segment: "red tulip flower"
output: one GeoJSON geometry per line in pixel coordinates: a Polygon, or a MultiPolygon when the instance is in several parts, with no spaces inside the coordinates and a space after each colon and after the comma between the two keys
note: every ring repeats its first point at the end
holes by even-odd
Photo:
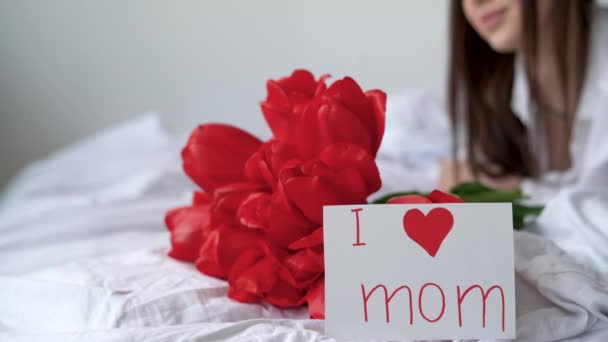
{"type": "Polygon", "coordinates": [[[264,143],[252,135],[236,127],[219,124],[201,125],[193,131],[182,151],[183,170],[203,191],[194,192],[193,205],[169,210],[164,220],[171,234],[170,257],[192,263],[204,274],[227,280],[229,285],[228,297],[241,302],[255,303],[263,300],[282,309],[308,305],[311,318],[324,318],[324,256],[322,214],[324,205],[361,204],[382,185],[374,158],[380,145],[384,130],[386,95],[378,90],[364,91],[349,76],[326,87],[327,74],[317,79],[307,70],[295,70],[290,76],[267,82],[268,97],[260,104],[263,114],[273,134],[273,138],[264,143]]]}
{"type": "Polygon", "coordinates": [[[290,76],[282,78],[278,80],[269,80],[267,83],[267,99],[261,103],[261,108],[265,118],[274,136],[278,139],[285,141],[290,141],[293,137],[299,119],[304,110],[315,97],[326,89],[325,81],[330,75],[323,75],[316,81],[313,74],[306,70],[296,69],[290,76]]]}
{"type": "Polygon", "coordinates": [[[198,185],[207,192],[212,192],[218,187],[245,180],[244,165],[251,155],[258,149],[262,142],[251,134],[232,126],[220,124],[206,124],[198,127],[193,131],[186,145],[182,150],[183,168],[186,174],[198,185]]]}
{"type": "Polygon", "coordinates": [[[285,169],[281,173],[279,182],[284,189],[288,201],[294,204],[305,217],[317,226],[322,225],[322,210],[324,205],[353,204],[365,203],[368,196],[377,191],[381,185],[380,175],[373,158],[364,150],[356,145],[342,144],[334,144],[326,148],[321,154],[319,160],[310,160],[285,169]]]}
{"type": "Polygon", "coordinates": [[[384,132],[386,96],[384,92],[377,90],[371,90],[365,93],[352,78],[347,77],[336,82],[306,107],[299,122],[296,139],[299,152],[305,157],[310,158],[318,155],[325,147],[337,143],[346,143],[358,145],[367,151],[374,158],[380,146],[384,132]]]}
{"type": "Polygon", "coordinates": [[[406,195],[393,197],[387,201],[387,204],[418,204],[441,203],[463,203],[464,200],[454,195],[440,191],[441,190],[435,190],[426,196],[415,194],[406,195]]]}

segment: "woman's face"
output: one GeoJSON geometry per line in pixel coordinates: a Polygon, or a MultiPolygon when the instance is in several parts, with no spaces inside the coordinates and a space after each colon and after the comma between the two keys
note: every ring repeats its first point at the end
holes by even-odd
{"type": "Polygon", "coordinates": [[[463,11],[468,22],[485,41],[496,51],[502,53],[508,53],[513,52],[521,46],[523,27],[522,4],[522,0],[462,0],[462,5],[463,11]]]}

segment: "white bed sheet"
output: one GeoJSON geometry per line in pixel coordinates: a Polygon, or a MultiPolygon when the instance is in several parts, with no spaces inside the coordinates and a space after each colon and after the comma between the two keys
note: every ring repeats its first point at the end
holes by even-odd
{"type": "MultiPolygon", "coordinates": [[[[306,309],[280,310],[271,306],[236,303],[225,296],[227,283],[198,273],[193,266],[165,257],[169,239],[162,221],[166,209],[188,203],[193,185],[182,175],[178,155],[185,138],[172,138],[164,132],[157,116],[151,115],[108,131],[28,167],[9,187],[3,197],[0,214],[0,341],[177,341],[181,340],[222,341],[323,341],[331,339],[323,335],[323,321],[308,320],[306,309]]],[[[550,204],[531,233],[515,233],[516,256],[517,330],[520,341],[608,341],[608,244],[608,194],[581,191],[563,194],[550,204]]],[[[403,190],[409,184],[395,181],[403,190]]]]}

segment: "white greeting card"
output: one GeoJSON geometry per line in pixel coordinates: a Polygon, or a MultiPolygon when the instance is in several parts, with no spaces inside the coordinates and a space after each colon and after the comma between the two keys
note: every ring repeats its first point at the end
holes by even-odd
{"type": "Polygon", "coordinates": [[[515,309],[512,204],[499,203],[485,204],[460,203],[447,204],[328,206],[324,208],[325,287],[326,332],[329,336],[341,339],[438,339],[515,338],[515,309]]]}

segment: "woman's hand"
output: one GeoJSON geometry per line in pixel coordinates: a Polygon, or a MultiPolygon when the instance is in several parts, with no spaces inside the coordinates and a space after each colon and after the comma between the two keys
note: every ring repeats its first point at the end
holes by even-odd
{"type": "Polygon", "coordinates": [[[470,168],[467,163],[460,161],[445,160],[441,160],[439,164],[439,178],[438,187],[440,191],[448,192],[452,188],[458,184],[465,182],[470,182],[475,180],[470,168]]]}
{"type": "Polygon", "coordinates": [[[442,160],[440,163],[440,167],[438,188],[443,191],[448,191],[453,187],[461,183],[477,181],[487,186],[498,189],[505,190],[511,190],[519,188],[521,185],[521,178],[517,176],[507,176],[496,178],[490,177],[484,174],[480,174],[478,179],[475,178],[467,162],[460,161],[442,160]]]}

